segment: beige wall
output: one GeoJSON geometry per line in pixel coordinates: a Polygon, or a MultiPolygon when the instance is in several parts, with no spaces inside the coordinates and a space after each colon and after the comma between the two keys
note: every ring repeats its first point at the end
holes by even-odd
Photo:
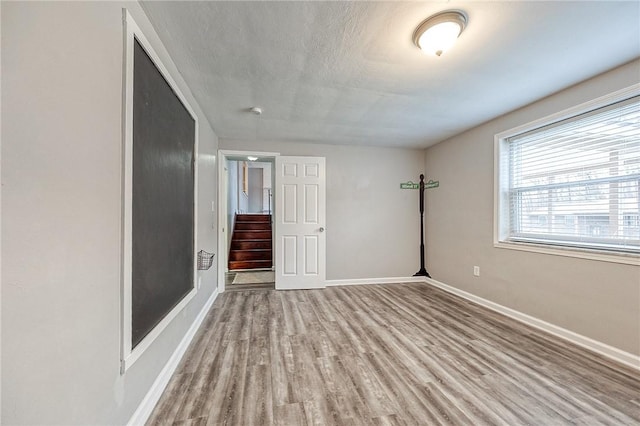
{"type": "Polygon", "coordinates": [[[122,139],[123,7],[128,7],[190,101],[200,119],[199,196],[198,244],[207,251],[215,251],[216,239],[211,202],[217,199],[216,166],[217,139],[161,46],[138,4],[117,2],[37,3],[2,2],[2,208],[2,424],[123,424],[128,421],[217,284],[215,270],[199,273],[203,288],[123,377],[120,373],[120,288],[122,139]]]}
{"type": "Polygon", "coordinates": [[[631,353],[640,355],[640,267],[628,265],[493,248],[493,191],[494,173],[493,164],[494,134],[501,132],[629,86],[639,81],[640,61],[635,61],[468,131],[427,149],[425,167],[427,179],[440,180],[440,188],[427,191],[426,225],[427,259],[428,270],[436,280],[631,353]],[[481,277],[473,277],[473,265],[481,266],[481,277]]]}
{"type": "Polygon", "coordinates": [[[424,153],[419,150],[361,147],[303,143],[252,141],[237,141],[220,139],[220,148],[228,150],[246,150],[278,152],[282,155],[302,155],[326,157],[327,187],[327,271],[327,280],[367,278],[408,277],[419,270],[419,218],[417,190],[400,190],[400,182],[417,181],[424,165],[424,153]]]}

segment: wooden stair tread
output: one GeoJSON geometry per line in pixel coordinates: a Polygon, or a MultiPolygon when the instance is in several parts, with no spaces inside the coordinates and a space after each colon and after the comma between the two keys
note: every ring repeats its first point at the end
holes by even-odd
{"type": "Polygon", "coordinates": [[[229,270],[244,269],[271,268],[272,264],[272,260],[240,260],[236,261],[229,261],[229,270]]]}
{"type": "Polygon", "coordinates": [[[240,260],[269,260],[269,262],[272,258],[272,249],[247,249],[245,250],[231,250],[229,256],[229,260],[233,261],[240,260]]]}
{"type": "Polygon", "coordinates": [[[237,240],[232,241],[231,250],[242,250],[255,249],[272,250],[272,243],[271,239],[263,240],[239,240],[235,239],[237,240]]]}
{"type": "Polygon", "coordinates": [[[235,231],[250,230],[254,230],[271,231],[271,224],[267,222],[236,222],[235,227],[235,231]]]}
{"type": "Polygon", "coordinates": [[[236,220],[236,222],[254,221],[257,222],[266,222],[270,223],[272,218],[268,215],[237,215],[236,220]]]}

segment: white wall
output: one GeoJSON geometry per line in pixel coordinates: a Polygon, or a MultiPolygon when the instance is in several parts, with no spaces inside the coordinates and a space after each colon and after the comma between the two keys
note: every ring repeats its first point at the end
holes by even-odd
{"type": "MultiPolygon", "coordinates": [[[[278,152],[282,155],[326,156],[327,186],[327,279],[381,278],[388,277],[408,277],[419,270],[419,224],[418,193],[414,190],[400,190],[400,183],[409,180],[416,181],[424,166],[424,152],[419,150],[342,146],[302,143],[228,140],[220,139],[221,149],[263,152],[278,152]]],[[[276,209],[278,200],[274,197],[276,209]]]]}
{"type": "Polygon", "coordinates": [[[428,269],[434,278],[447,284],[631,353],[640,355],[640,267],[628,265],[493,248],[493,147],[495,134],[607,94],[639,82],[640,61],[636,61],[515,111],[427,149],[425,166],[427,179],[440,180],[440,188],[427,191],[426,206],[426,243],[428,269]],[[481,267],[481,276],[476,278],[472,274],[474,264],[481,267]]]}
{"type": "Polygon", "coordinates": [[[200,127],[198,238],[201,249],[216,251],[216,221],[210,206],[216,198],[216,168],[217,138],[212,131],[137,3],[107,2],[32,3],[2,2],[2,197],[4,201],[2,219],[2,391],[2,424],[126,424],[217,284],[214,269],[200,274],[203,288],[123,377],[120,373],[120,273],[122,194],[122,140],[123,6],[128,7],[196,111],[200,127]]]}
{"type": "Polygon", "coordinates": [[[226,160],[227,176],[228,177],[227,184],[227,252],[228,253],[230,249],[236,212],[238,211],[238,195],[239,191],[238,168],[238,162],[236,161],[226,160]]]}
{"type": "Polygon", "coordinates": [[[230,222],[230,231],[233,231],[233,216],[237,213],[246,213],[248,208],[248,194],[244,193],[243,188],[243,162],[235,160],[227,160],[228,186],[228,190],[227,194],[228,200],[228,215],[232,215],[232,219],[230,222]]]}
{"type": "Polygon", "coordinates": [[[237,213],[248,213],[248,193],[244,193],[244,175],[243,162],[237,162],[237,177],[238,183],[237,200],[237,213]]]}

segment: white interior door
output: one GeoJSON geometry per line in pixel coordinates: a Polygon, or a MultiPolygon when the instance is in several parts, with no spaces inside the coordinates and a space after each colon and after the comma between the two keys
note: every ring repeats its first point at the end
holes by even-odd
{"type": "Polygon", "coordinates": [[[308,289],[325,287],[325,252],[326,242],[325,221],[326,216],[325,207],[326,196],[325,179],[325,157],[302,157],[278,156],[275,162],[275,182],[276,188],[275,229],[276,289],[308,289]]]}

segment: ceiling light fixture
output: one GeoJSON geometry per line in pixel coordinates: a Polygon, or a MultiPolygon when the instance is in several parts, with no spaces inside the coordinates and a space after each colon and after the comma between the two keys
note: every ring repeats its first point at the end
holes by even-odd
{"type": "Polygon", "coordinates": [[[451,47],[465,28],[468,20],[467,16],[464,12],[457,10],[448,10],[433,15],[425,20],[418,26],[413,35],[413,40],[414,44],[426,53],[430,53],[439,56],[451,47]]]}
{"type": "Polygon", "coordinates": [[[250,112],[257,115],[261,115],[262,113],[263,112],[261,107],[252,107],[251,109],[250,107],[250,112]]]}
{"type": "Polygon", "coordinates": [[[258,157],[254,156],[247,156],[247,159],[250,161],[254,161],[258,160],[258,157]]]}

